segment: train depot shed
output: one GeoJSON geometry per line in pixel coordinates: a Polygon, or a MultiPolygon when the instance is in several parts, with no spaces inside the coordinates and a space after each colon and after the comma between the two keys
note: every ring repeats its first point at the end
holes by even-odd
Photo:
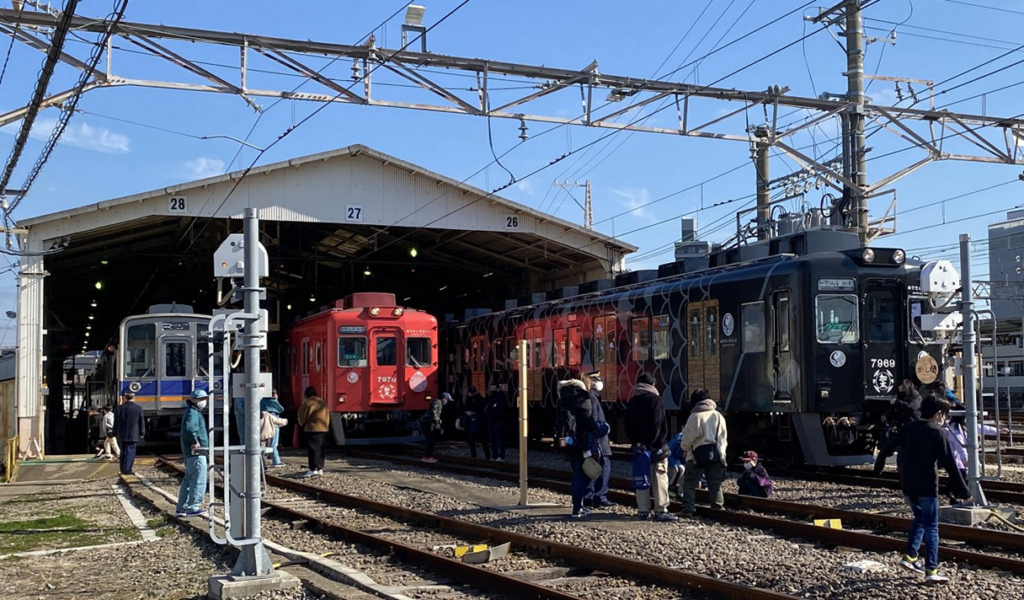
{"type": "MultiPolygon", "coordinates": [[[[266,280],[272,335],[284,324],[357,291],[394,292],[400,305],[427,310],[442,318],[469,308],[503,308],[506,300],[613,276],[625,270],[625,256],[636,247],[361,145],[348,147],[191,182],[91,204],[19,222],[22,269],[19,275],[17,396],[19,417],[32,428],[22,436],[22,446],[38,436],[44,405],[48,415],[44,438],[65,438],[59,427],[65,408],[61,392],[63,359],[85,350],[101,350],[115,343],[120,320],[156,304],[181,303],[207,314],[216,307],[219,291],[213,276],[212,254],[228,234],[241,232],[244,208],[257,207],[261,223],[261,240],[270,257],[270,276],[266,280]]],[[[62,449],[44,444],[48,452],[62,449]]]]}

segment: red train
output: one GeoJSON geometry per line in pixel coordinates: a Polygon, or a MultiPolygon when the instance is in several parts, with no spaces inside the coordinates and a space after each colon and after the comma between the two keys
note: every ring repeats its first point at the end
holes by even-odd
{"type": "Polygon", "coordinates": [[[331,413],[331,429],[336,445],[348,445],[403,441],[418,435],[418,420],[437,393],[438,347],[437,342],[438,328],[436,318],[422,311],[397,306],[395,296],[388,293],[356,293],[336,302],[333,307],[293,323],[285,333],[285,378],[289,386],[284,398],[290,398],[294,409],[300,404],[306,387],[312,385],[326,402],[331,413]]]}

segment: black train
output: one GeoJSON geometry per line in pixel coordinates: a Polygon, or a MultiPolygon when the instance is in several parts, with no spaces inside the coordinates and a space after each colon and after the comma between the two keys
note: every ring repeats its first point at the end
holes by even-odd
{"type": "Polygon", "coordinates": [[[518,393],[520,364],[513,350],[523,338],[528,342],[528,393],[531,435],[540,436],[552,430],[557,380],[595,370],[600,371],[609,415],[620,414],[640,371],[653,373],[677,429],[691,390],[706,387],[728,417],[731,451],[753,450],[782,464],[797,462],[826,466],[868,463],[885,433],[884,421],[901,380],[908,378],[925,385],[935,380],[942,362],[942,345],[919,330],[920,315],[931,312],[931,304],[920,292],[921,262],[907,262],[903,249],[857,249],[855,236],[831,231],[808,231],[762,244],[712,253],[693,271],[692,259],[619,276],[613,285],[605,280],[550,293],[544,302],[534,296],[515,308],[473,316],[460,323],[449,323],[442,335],[443,370],[451,389],[458,391],[471,384],[484,391],[492,384],[507,392],[512,405],[518,393]]]}

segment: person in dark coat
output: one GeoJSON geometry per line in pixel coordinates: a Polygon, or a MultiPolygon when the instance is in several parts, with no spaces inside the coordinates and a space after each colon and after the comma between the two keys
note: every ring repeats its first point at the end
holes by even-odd
{"type": "Polygon", "coordinates": [[[115,432],[121,449],[120,460],[120,473],[126,475],[132,475],[137,445],[146,436],[146,425],[142,407],[135,403],[135,393],[127,392],[123,394],[124,402],[115,409],[115,432]]]}
{"type": "Polygon", "coordinates": [[[596,435],[605,429],[600,425],[607,423],[600,394],[603,389],[603,383],[600,379],[599,372],[595,371],[584,375],[583,380],[589,387],[592,415],[601,431],[595,432],[595,438],[593,442],[595,449],[594,453],[599,455],[602,468],[601,476],[588,482],[584,498],[584,506],[595,507],[610,507],[617,506],[617,503],[610,501],[607,497],[612,470],[611,457],[612,453],[608,434],[596,435]]]}
{"type": "Polygon", "coordinates": [[[484,413],[486,402],[475,386],[469,386],[468,393],[464,403],[463,426],[466,433],[471,457],[477,458],[477,443],[481,444],[485,460],[490,460],[491,455],[487,437],[487,425],[484,413]]]}
{"type": "Polygon", "coordinates": [[[759,462],[757,453],[753,451],[746,451],[741,455],[744,471],[737,480],[738,494],[764,498],[770,497],[773,490],[773,483],[765,469],[759,462]]]}
{"type": "Polygon", "coordinates": [[[504,425],[507,406],[507,395],[499,391],[497,385],[492,385],[486,399],[483,412],[487,427],[487,435],[490,445],[490,459],[499,462],[504,461],[505,457],[504,425]]]}
{"type": "Polygon", "coordinates": [[[434,448],[437,437],[443,433],[443,412],[444,406],[451,402],[452,398],[448,392],[443,392],[440,397],[432,400],[427,410],[421,418],[420,423],[420,429],[425,441],[425,447],[422,462],[431,463],[436,463],[437,459],[433,457],[434,448]]]}
{"type": "Polygon", "coordinates": [[[656,521],[674,521],[679,518],[668,512],[669,501],[668,488],[668,424],[662,399],[654,384],[654,377],[648,373],[640,373],[634,392],[627,405],[625,416],[625,424],[626,432],[635,452],[650,452],[650,489],[636,489],[637,502],[640,519],[647,519],[652,509],[652,499],[656,521]]]}
{"type": "Polygon", "coordinates": [[[560,443],[566,444],[564,448],[572,469],[571,489],[572,507],[571,518],[581,518],[590,514],[590,509],[582,505],[589,479],[582,468],[585,460],[593,455],[589,447],[588,438],[592,438],[598,427],[593,416],[589,392],[582,380],[572,379],[558,382],[559,403],[558,414],[570,415],[575,426],[573,431],[564,431],[559,434],[565,434],[560,443]]]}
{"type": "Polygon", "coordinates": [[[877,458],[874,470],[876,475],[881,473],[888,457],[899,447],[901,458],[900,469],[901,487],[914,516],[911,524],[906,551],[899,564],[910,570],[924,574],[926,582],[941,583],[949,580],[938,572],[938,516],[939,464],[946,470],[951,493],[956,498],[970,498],[970,492],[959,470],[946,433],[941,427],[948,417],[950,406],[948,401],[930,396],[920,406],[921,419],[910,422],[885,443],[877,458]],[[926,552],[923,567],[919,555],[919,549],[923,540],[926,552]]]}

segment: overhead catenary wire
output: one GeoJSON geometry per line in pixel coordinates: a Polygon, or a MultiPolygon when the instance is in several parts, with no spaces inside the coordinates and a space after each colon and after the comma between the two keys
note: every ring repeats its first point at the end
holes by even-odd
{"type": "Polygon", "coordinates": [[[2,68],[0,68],[0,85],[1,87],[8,67],[8,65],[16,38],[20,29],[21,22],[20,20],[21,14],[24,9],[22,4],[19,10],[18,8],[18,16],[11,34],[11,38],[6,51],[2,68]]]}

